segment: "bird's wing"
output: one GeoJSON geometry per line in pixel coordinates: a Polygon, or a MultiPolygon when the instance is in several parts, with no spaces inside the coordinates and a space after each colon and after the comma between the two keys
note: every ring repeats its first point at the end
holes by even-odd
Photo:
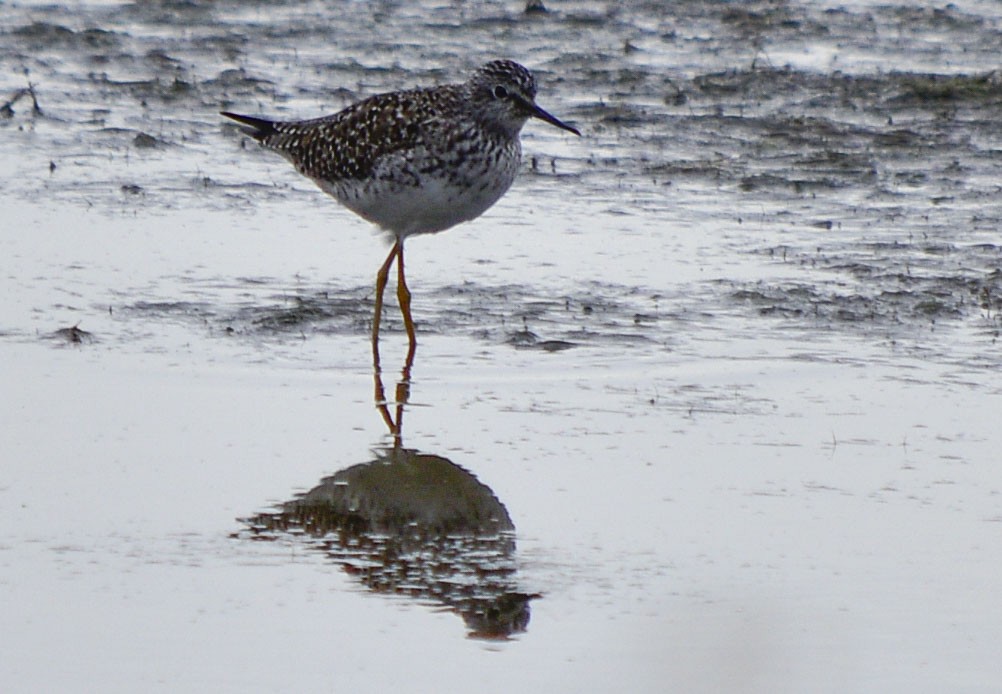
{"type": "Polygon", "coordinates": [[[429,90],[412,90],[372,96],[330,116],[303,121],[274,121],[225,112],[224,115],[245,125],[244,131],[266,147],[280,153],[291,161],[301,173],[316,180],[333,181],[348,179],[362,179],[372,176],[382,158],[394,156],[422,145],[428,133],[443,116],[442,109],[455,102],[447,98],[429,99],[429,90]]]}

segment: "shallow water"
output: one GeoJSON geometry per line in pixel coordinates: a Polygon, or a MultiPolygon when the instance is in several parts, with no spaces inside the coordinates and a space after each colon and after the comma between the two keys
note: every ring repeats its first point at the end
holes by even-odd
{"type": "MultiPolygon", "coordinates": [[[[1002,610],[994,596],[1002,505],[997,418],[1002,247],[999,243],[1002,85],[997,68],[1002,15],[994,2],[959,2],[937,9],[880,3],[548,3],[549,13],[524,15],[521,4],[93,2],[72,5],[5,3],[0,31],[0,103],[3,289],[0,336],[5,471],[0,477],[0,579],[5,620],[0,676],[4,691],[238,690],[595,691],[998,691],[1002,610]],[[377,91],[450,80],[493,56],[512,56],[536,70],[543,107],[583,130],[580,139],[536,123],[524,130],[525,169],[511,192],[479,221],[408,243],[408,270],[420,343],[408,384],[398,449],[375,405],[369,336],[373,276],[387,249],[370,229],[216,116],[221,108],[301,117],[323,114],[377,91]],[[391,476],[369,496],[339,496],[389,459],[391,476]],[[311,490],[329,503],[318,517],[298,510],[311,490]]],[[[394,397],[405,358],[403,326],[390,306],[383,346],[384,392],[394,397]]]]}

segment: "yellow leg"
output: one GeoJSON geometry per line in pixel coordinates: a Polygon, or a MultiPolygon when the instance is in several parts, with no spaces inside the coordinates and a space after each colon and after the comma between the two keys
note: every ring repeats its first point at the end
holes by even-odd
{"type": "Polygon", "coordinates": [[[416,334],[410,308],[411,295],[405,279],[402,241],[398,241],[393,247],[377,274],[375,305],[372,338],[375,396],[376,406],[394,439],[394,444],[397,448],[402,445],[403,412],[410,395],[411,374],[416,348],[416,334]],[[387,401],[381,375],[379,348],[379,329],[385,288],[388,282],[388,275],[395,259],[398,265],[398,281],[397,294],[409,340],[409,346],[400,378],[396,385],[395,396],[395,416],[390,410],[391,403],[387,401]]]}
{"type": "Polygon", "coordinates": [[[372,345],[374,362],[374,366],[378,371],[379,365],[378,337],[381,318],[384,292],[387,284],[389,271],[403,243],[398,240],[394,245],[383,264],[377,273],[374,313],[372,325],[372,345]]]}
{"type": "Polygon", "coordinates": [[[415,327],[411,312],[411,294],[406,284],[404,264],[403,243],[401,239],[396,246],[398,277],[397,290],[398,300],[409,342],[408,357],[407,361],[412,362],[417,343],[415,327]]]}
{"type": "Polygon", "coordinates": [[[411,294],[406,283],[404,267],[403,240],[397,240],[377,274],[372,336],[373,363],[375,382],[375,403],[394,438],[395,445],[400,446],[402,439],[402,423],[404,407],[409,398],[410,386],[410,375],[416,350],[416,333],[411,311],[411,294]],[[400,381],[398,381],[395,394],[395,418],[390,411],[390,404],[386,399],[384,386],[382,382],[379,349],[379,332],[385,289],[388,282],[388,274],[395,260],[398,268],[397,285],[397,296],[409,341],[409,346],[400,381]]]}

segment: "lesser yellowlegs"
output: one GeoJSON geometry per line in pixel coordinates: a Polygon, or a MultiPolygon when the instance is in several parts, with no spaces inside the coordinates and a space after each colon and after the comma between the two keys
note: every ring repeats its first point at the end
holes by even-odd
{"type": "Polygon", "coordinates": [[[411,235],[442,231],[475,218],[494,204],[510,188],[521,163],[520,131],[529,118],[536,118],[580,136],[580,132],[535,105],[536,85],[533,75],[524,67],[510,60],[491,61],[474,72],[466,82],[435,87],[392,92],[369,97],[335,114],[310,120],[277,121],[226,112],[221,114],[245,125],[244,131],[267,148],[282,154],[301,172],[347,208],[391,234],[395,243],[377,274],[372,336],[374,353],[378,360],[378,337],[384,291],[393,261],[397,261],[398,300],[413,355],[416,339],[404,269],[404,240],[411,235]]]}

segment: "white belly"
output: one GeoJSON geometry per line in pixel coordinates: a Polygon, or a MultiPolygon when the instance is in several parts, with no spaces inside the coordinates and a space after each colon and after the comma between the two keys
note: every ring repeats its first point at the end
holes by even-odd
{"type": "Polygon", "coordinates": [[[496,202],[510,187],[517,173],[520,159],[516,150],[513,155],[490,161],[482,160],[456,170],[441,169],[434,172],[417,173],[414,161],[386,161],[372,178],[364,180],[316,181],[322,189],[358,215],[401,238],[415,234],[439,232],[479,216],[496,202]]]}

